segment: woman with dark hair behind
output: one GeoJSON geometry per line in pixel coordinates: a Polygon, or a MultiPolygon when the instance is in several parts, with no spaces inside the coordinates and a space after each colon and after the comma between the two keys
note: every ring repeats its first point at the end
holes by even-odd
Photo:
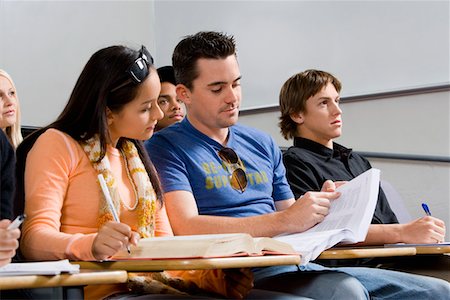
{"type": "MultiPolygon", "coordinates": [[[[154,168],[142,146],[142,141],[151,137],[157,122],[163,115],[157,103],[160,90],[159,78],[153,65],[153,59],[143,45],[139,52],[124,46],[113,46],[97,51],[89,60],[77,81],[65,108],[56,121],[31,136],[31,144],[26,140],[21,145],[31,148],[27,154],[19,146],[18,153],[25,153],[25,211],[28,217],[23,227],[23,237],[21,241],[21,252],[28,260],[54,260],[61,259],[84,260],[104,260],[130,244],[136,244],[141,237],[173,235],[162,201],[160,183],[154,168]],[[105,179],[112,199],[121,221],[114,221],[112,212],[105,200],[98,179],[99,174],[105,179]]],[[[248,270],[233,273],[237,281],[225,281],[224,273],[216,270],[175,272],[171,274],[184,278],[186,283],[195,282],[199,287],[231,297],[243,297],[251,287],[251,274],[248,270]]],[[[86,299],[110,297],[119,293],[131,293],[126,285],[118,284],[98,287],[88,286],[84,289],[86,299]]]]}

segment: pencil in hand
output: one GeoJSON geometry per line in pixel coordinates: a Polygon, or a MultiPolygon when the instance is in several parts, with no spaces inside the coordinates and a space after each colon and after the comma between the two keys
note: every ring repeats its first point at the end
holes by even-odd
{"type": "MultiPolygon", "coordinates": [[[[104,178],[102,174],[98,174],[98,179],[103,193],[106,201],[112,213],[113,217],[116,222],[120,223],[120,219],[119,218],[116,210],[113,203],[108,189],[104,178]]],[[[131,246],[127,245],[127,250],[130,255],[131,252],[130,247],[131,246]]]]}

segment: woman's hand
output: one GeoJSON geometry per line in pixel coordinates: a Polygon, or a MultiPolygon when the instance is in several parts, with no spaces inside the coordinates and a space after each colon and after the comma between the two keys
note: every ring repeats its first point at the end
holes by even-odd
{"type": "Polygon", "coordinates": [[[8,230],[7,228],[12,221],[5,219],[0,221],[0,267],[7,264],[11,262],[11,258],[14,256],[19,245],[18,240],[20,236],[20,229],[12,229],[8,230]]]}
{"type": "Polygon", "coordinates": [[[126,224],[111,221],[106,223],[103,227],[101,227],[93,243],[92,248],[92,252],[94,256],[97,260],[103,260],[107,258],[112,256],[120,250],[123,249],[131,244],[136,245],[139,239],[139,234],[132,231],[130,227],[126,224]]]}

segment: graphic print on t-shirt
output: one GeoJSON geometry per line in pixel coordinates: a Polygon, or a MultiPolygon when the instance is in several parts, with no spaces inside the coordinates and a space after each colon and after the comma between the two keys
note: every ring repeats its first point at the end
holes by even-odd
{"type": "MultiPolygon", "coordinates": [[[[231,168],[224,163],[222,163],[211,161],[205,161],[200,163],[202,167],[204,173],[205,183],[205,188],[208,190],[225,188],[230,186],[230,178],[233,168],[231,168]]],[[[243,170],[246,174],[248,185],[268,184],[269,180],[266,171],[247,172],[245,165],[242,161],[243,170]]]]}

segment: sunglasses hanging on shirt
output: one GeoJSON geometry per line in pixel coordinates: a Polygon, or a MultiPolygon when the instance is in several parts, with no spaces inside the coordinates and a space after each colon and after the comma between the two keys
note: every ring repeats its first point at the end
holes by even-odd
{"type": "Polygon", "coordinates": [[[230,175],[230,184],[232,188],[241,192],[244,192],[246,188],[248,183],[247,178],[242,162],[237,154],[232,148],[225,147],[218,151],[218,155],[225,164],[230,175]]]}

